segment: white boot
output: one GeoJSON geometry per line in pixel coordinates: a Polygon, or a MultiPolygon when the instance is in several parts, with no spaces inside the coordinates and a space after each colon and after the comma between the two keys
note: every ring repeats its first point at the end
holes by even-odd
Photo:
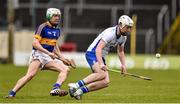
{"type": "Polygon", "coordinates": [[[77,83],[70,83],[68,84],[69,88],[69,93],[71,97],[74,97],[74,93],[77,91],[78,87],[76,84],[77,83]]]}
{"type": "Polygon", "coordinates": [[[74,97],[77,101],[78,100],[82,99],[83,91],[80,89],[79,89],[74,93],[74,97]]]}

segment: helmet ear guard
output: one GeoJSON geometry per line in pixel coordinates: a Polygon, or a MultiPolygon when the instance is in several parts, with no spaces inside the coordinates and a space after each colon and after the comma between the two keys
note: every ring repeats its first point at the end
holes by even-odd
{"type": "Polygon", "coordinates": [[[50,20],[52,18],[49,13],[48,15],[47,13],[46,18],[48,20],[50,20]]]}

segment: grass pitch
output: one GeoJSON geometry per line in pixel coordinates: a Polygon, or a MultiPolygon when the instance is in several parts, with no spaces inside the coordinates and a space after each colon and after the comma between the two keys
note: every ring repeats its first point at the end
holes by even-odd
{"type": "MultiPolygon", "coordinates": [[[[150,70],[134,69],[128,70],[128,72],[146,76],[153,78],[153,81],[148,81],[131,77],[130,76],[124,77],[118,73],[110,72],[110,77],[111,83],[107,88],[94,92],[89,93],[83,95],[83,99],[78,101],[79,100],[72,99],[69,95],[64,97],[53,97],[49,95],[49,91],[51,90],[52,86],[56,80],[58,74],[56,72],[48,71],[41,71],[22,89],[17,93],[16,97],[12,99],[7,99],[3,97],[8,94],[9,90],[13,87],[17,80],[21,77],[26,73],[27,67],[16,67],[12,65],[4,65],[0,64],[0,103],[176,103],[180,102],[180,70],[150,70]]],[[[78,80],[83,78],[91,72],[90,70],[82,68],[78,68],[77,70],[71,70],[68,78],[64,84],[63,84],[62,88],[66,90],[68,89],[67,84],[71,82],[74,82],[78,80]]]]}

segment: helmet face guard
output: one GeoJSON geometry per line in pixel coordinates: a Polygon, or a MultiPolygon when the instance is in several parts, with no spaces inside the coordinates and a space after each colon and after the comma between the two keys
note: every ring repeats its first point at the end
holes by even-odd
{"type": "Polygon", "coordinates": [[[46,19],[49,20],[54,16],[52,15],[60,15],[61,17],[61,13],[59,9],[55,8],[48,8],[46,14],[46,19]]]}
{"type": "Polygon", "coordinates": [[[124,26],[128,26],[132,27],[134,23],[132,19],[130,17],[126,15],[123,15],[119,18],[118,23],[119,25],[121,22],[122,25],[121,30],[124,26]]]}

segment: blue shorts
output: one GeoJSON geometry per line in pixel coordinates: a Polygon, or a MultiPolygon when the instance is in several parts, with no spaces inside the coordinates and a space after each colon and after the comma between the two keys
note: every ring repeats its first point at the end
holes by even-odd
{"type": "MultiPolygon", "coordinates": [[[[95,53],[93,52],[91,52],[87,51],[85,55],[86,55],[86,59],[88,63],[92,70],[92,66],[97,62],[97,58],[95,53]]],[[[105,59],[106,58],[102,57],[103,62],[106,66],[105,60],[105,59]]]]}

